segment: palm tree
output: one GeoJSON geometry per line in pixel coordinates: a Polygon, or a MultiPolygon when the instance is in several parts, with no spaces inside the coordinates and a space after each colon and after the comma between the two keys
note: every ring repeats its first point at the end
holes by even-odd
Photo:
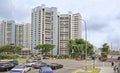
{"type": "Polygon", "coordinates": [[[102,52],[105,52],[107,55],[109,52],[109,48],[110,48],[108,44],[106,43],[104,44],[103,45],[102,52]]]}

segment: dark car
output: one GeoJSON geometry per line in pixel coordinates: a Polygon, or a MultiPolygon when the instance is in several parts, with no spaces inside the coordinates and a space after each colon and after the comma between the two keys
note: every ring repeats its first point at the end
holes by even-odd
{"type": "Polygon", "coordinates": [[[43,55],[43,59],[49,59],[49,57],[43,55]]]}
{"type": "Polygon", "coordinates": [[[51,67],[47,66],[41,66],[39,72],[40,73],[53,73],[53,69],[52,71],[51,67]]]}
{"type": "Polygon", "coordinates": [[[48,65],[46,63],[39,61],[32,65],[33,68],[38,69],[42,66],[48,65]]]}
{"type": "Polygon", "coordinates": [[[12,63],[0,63],[0,71],[6,71],[10,70],[16,66],[12,63]]]}
{"type": "Polygon", "coordinates": [[[16,65],[20,64],[17,62],[19,61],[15,59],[9,62],[14,63],[12,64],[16,65]]]}
{"type": "Polygon", "coordinates": [[[48,65],[54,70],[61,68],[63,68],[63,65],[56,63],[52,63],[48,65]]]}

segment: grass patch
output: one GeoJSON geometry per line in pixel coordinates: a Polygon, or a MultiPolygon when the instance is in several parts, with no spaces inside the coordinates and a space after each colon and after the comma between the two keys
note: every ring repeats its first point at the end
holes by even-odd
{"type": "Polygon", "coordinates": [[[100,70],[102,69],[98,68],[90,68],[89,67],[88,72],[76,72],[79,73],[100,73],[100,70]]]}
{"type": "Polygon", "coordinates": [[[26,59],[22,58],[17,58],[17,59],[20,65],[21,64],[25,64],[26,63],[26,59]]]}

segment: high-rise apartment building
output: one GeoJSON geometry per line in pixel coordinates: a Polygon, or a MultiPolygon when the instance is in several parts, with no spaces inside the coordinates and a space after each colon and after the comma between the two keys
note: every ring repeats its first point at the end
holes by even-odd
{"type": "Polygon", "coordinates": [[[34,47],[39,44],[46,44],[44,43],[54,44],[55,46],[55,47],[51,53],[55,55],[57,54],[57,50],[58,36],[58,27],[57,12],[57,8],[53,7],[49,8],[50,7],[45,7],[45,5],[41,5],[43,6],[34,7],[36,8],[32,9],[32,18],[31,25],[32,23],[31,28],[32,29],[31,32],[32,30],[31,35],[31,44],[32,42],[31,47],[33,52],[35,53],[34,47]]]}
{"type": "Polygon", "coordinates": [[[59,30],[58,35],[58,42],[59,54],[63,54],[66,55],[70,53],[68,53],[67,44],[68,40],[72,39],[81,38],[81,30],[82,32],[81,23],[81,15],[78,13],[74,14],[70,13],[68,14],[64,14],[58,15],[58,30],[59,28],[58,32],[59,30]]]}
{"type": "Polygon", "coordinates": [[[15,42],[15,21],[11,20],[6,20],[8,21],[4,20],[0,22],[0,46],[6,45],[10,45],[13,44],[14,46],[15,42]]]}
{"type": "Polygon", "coordinates": [[[16,36],[16,39],[15,37],[16,43],[16,44],[14,45],[19,46],[23,47],[23,34],[24,30],[23,29],[24,25],[22,24],[16,24],[16,34],[15,32],[16,36]]]}
{"type": "Polygon", "coordinates": [[[31,51],[31,24],[30,23],[26,23],[23,27],[23,32],[24,30],[23,35],[23,47],[25,48],[29,48],[31,51]]]}
{"type": "Polygon", "coordinates": [[[27,23],[28,24],[17,24],[16,27],[16,45],[19,46],[24,47],[22,48],[27,48],[31,49],[31,24],[27,23]]]}
{"type": "Polygon", "coordinates": [[[0,23],[0,46],[3,46],[4,44],[4,24],[7,24],[5,22],[1,20],[0,23]]]}

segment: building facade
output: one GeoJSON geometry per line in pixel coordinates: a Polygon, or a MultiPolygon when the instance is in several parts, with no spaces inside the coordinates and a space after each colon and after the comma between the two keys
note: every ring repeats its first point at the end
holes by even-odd
{"type": "Polygon", "coordinates": [[[57,55],[57,48],[58,34],[58,28],[57,13],[57,8],[53,7],[50,8],[46,7],[44,6],[46,5],[41,5],[43,6],[34,7],[36,8],[32,9],[32,18],[31,25],[32,23],[31,28],[31,47],[34,54],[36,51],[35,49],[34,51],[34,47],[39,44],[43,44],[47,43],[50,44],[54,44],[55,46],[55,47],[51,52],[52,54],[57,55]]]}
{"type": "Polygon", "coordinates": [[[16,24],[16,46],[20,46],[23,47],[23,34],[24,30],[23,29],[24,25],[22,24],[16,24]]]}
{"type": "Polygon", "coordinates": [[[29,48],[31,51],[31,24],[30,23],[26,23],[25,25],[24,23],[23,30],[23,47],[25,48],[29,48]]]}
{"type": "Polygon", "coordinates": [[[58,15],[58,30],[59,28],[58,33],[58,44],[59,54],[68,55],[69,54],[68,51],[67,46],[67,42],[71,39],[81,38],[82,33],[81,32],[82,29],[81,24],[81,19],[82,19],[80,14],[78,13],[74,14],[70,13],[66,14],[64,14],[58,15]]]}
{"type": "Polygon", "coordinates": [[[16,27],[16,46],[21,46],[19,47],[27,48],[31,49],[31,24],[27,23],[25,24],[17,24],[16,27]]]}
{"type": "Polygon", "coordinates": [[[2,20],[0,23],[0,46],[9,45],[13,44],[14,46],[15,42],[15,21],[11,20],[2,20]]]}

